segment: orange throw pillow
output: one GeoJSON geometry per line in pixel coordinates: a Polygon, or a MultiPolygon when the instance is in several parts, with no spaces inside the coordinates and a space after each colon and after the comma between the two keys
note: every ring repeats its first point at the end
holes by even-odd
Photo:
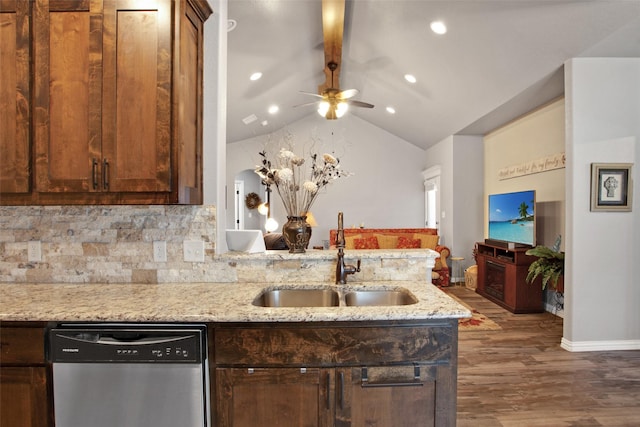
{"type": "Polygon", "coordinates": [[[421,243],[421,239],[412,239],[400,236],[398,239],[397,249],[405,249],[420,248],[421,243]]]}
{"type": "Polygon", "coordinates": [[[397,248],[398,236],[379,234],[375,234],[375,235],[377,239],[379,248],[382,249],[393,249],[397,248]]]}
{"type": "Polygon", "coordinates": [[[361,233],[356,235],[350,236],[345,236],[345,249],[355,249],[355,242],[354,244],[355,239],[361,239],[362,237],[361,233]]]}
{"type": "Polygon", "coordinates": [[[421,240],[421,248],[425,248],[434,249],[435,251],[436,246],[438,243],[439,237],[438,235],[434,235],[424,234],[415,233],[413,236],[414,239],[418,239],[421,240]]]}
{"type": "Polygon", "coordinates": [[[354,239],[354,243],[355,249],[379,249],[378,239],[374,236],[369,236],[364,238],[358,239],[354,239]]]}

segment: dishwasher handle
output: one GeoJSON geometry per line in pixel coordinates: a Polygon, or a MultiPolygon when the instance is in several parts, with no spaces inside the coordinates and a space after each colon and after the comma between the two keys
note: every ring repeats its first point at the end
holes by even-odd
{"type": "Polygon", "coordinates": [[[145,345],[154,345],[170,343],[178,341],[191,339],[193,335],[173,336],[147,336],[139,335],[131,337],[97,333],[81,333],[79,334],[58,334],[58,337],[82,342],[100,345],[136,346],[145,345]]]}

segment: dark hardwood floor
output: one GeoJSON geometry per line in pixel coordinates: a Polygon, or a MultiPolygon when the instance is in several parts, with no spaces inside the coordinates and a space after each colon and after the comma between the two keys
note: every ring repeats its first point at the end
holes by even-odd
{"type": "Polygon", "coordinates": [[[563,319],[548,313],[514,315],[463,286],[454,286],[447,289],[476,309],[498,323],[503,330],[493,331],[461,332],[459,342],[458,398],[457,427],[534,426],[640,426],[640,351],[582,352],[568,352],[560,347],[563,319]]]}

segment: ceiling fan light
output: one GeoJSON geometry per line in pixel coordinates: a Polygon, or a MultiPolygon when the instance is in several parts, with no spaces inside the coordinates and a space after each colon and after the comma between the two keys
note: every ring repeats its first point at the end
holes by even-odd
{"type": "Polygon", "coordinates": [[[336,115],[339,119],[340,118],[347,112],[348,108],[348,104],[345,102],[341,102],[337,104],[336,109],[336,115]]]}
{"type": "Polygon", "coordinates": [[[324,117],[326,116],[329,110],[330,106],[329,102],[325,101],[323,101],[319,103],[318,110],[317,110],[320,115],[324,117]]]}

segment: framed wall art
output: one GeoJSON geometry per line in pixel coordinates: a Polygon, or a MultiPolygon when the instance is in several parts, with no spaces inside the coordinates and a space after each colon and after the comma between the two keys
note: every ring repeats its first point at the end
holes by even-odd
{"type": "Polygon", "coordinates": [[[632,176],[631,171],[633,164],[629,163],[591,163],[591,211],[612,212],[630,212],[632,209],[632,176]]]}

